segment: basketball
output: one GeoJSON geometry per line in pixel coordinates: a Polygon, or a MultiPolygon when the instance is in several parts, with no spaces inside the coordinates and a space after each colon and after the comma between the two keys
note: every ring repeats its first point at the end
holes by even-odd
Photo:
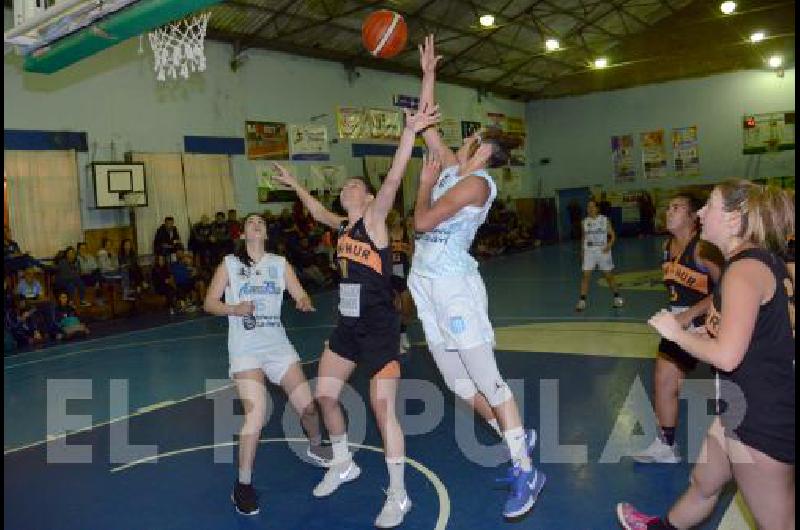
{"type": "Polygon", "coordinates": [[[408,31],[406,23],[400,14],[387,10],[378,10],[369,15],[362,24],[362,43],[371,55],[380,58],[390,58],[395,56],[404,49],[407,41],[408,31]]]}

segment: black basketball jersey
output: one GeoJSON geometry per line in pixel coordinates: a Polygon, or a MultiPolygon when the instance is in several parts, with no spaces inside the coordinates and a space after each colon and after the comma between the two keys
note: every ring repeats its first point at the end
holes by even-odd
{"type": "MultiPolygon", "coordinates": [[[[695,258],[696,248],[700,241],[699,235],[695,235],[689,242],[681,254],[674,257],[670,255],[670,247],[671,239],[667,241],[663,254],[662,267],[664,275],[664,283],[668,290],[670,307],[690,307],[698,303],[713,291],[713,282],[707,270],[697,262],[695,258]]],[[[702,325],[702,320],[697,324],[702,325]]]]}
{"type": "MultiPolygon", "coordinates": [[[[722,272],[723,277],[730,265],[742,259],[754,259],[763,263],[770,269],[776,280],[775,294],[772,299],[760,307],[750,343],[741,364],[730,373],[719,371],[720,378],[735,383],[743,393],[739,395],[723,384],[720,389],[720,398],[728,407],[722,418],[725,425],[727,414],[731,419],[743,413],[745,417],[739,427],[733,429],[743,441],[756,440],[764,447],[757,447],[768,454],[773,446],[782,460],[788,458],[789,446],[793,455],[795,428],[795,364],[793,322],[794,317],[793,286],[784,263],[776,254],[763,249],[747,249],[734,256],[725,266],[722,272]]],[[[706,328],[711,336],[716,336],[721,322],[722,295],[719,285],[714,291],[712,308],[708,314],[706,328]]]]}
{"type": "Polygon", "coordinates": [[[374,309],[394,311],[393,294],[391,280],[392,258],[390,245],[379,250],[369,236],[362,217],[348,231],[346,221],[339,227],[336,254],[336,260],[340,275],[340,298],[339,307],[340,315],[345,319],[355,319],[375,316],[374,309]]]}

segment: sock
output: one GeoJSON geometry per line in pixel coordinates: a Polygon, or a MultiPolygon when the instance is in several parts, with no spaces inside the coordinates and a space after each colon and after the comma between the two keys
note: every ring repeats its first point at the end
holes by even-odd
{"type": "Polygon", "coordinates": [[[386,458],[386,462],[389,476],[389,490],[397,492],[405,492],[404,475],[404,471],[405,457],[396,457],[386,458]]]}
{"type": "Polygon", "coordinates": [[[587,296],[587,295],[582,294],[581,296],[580,294],[580,299],[582,300],[586,300],[587,296]]]}
{"type": "Polygon", "coordinates": [[[331,435],[330,438],[332,443],[333,457],[334,461],[338,463],[350,460],[351,456],[347,443],[347,437],[346,433],[338,436],[331,435]]]}
{"type": "Polygon", "coordinates": [[[515,465],[519,465],[524,471],[531,471],[532,465],[529,457],[527,453],[525,432],[521,426],[504,431],[504,437],[515,465]]]}
{"type": "Polygon", "coordinates": [[[619,298],[620,296],[618,292],[614,292],[613,294],[614,298],[619,298]]]}
{"type": "Polygon", "coordinates": [[[238,472],[239,476],[238,480],[240,484],[247,485],[251,484],[252,473],[252,469],[248,469],[240,468],[238,472]]]}
{"type": "Polygon", "coordinates": [[[662,441],[668,445],[673,446],[675,442],[675,435],[676,427],[661,427],[661,431],[662,441]]]}
{"type": "Polygon", "coordinates": [[[498,436],[503,437],[503,434],[501,430],[497,419],[495,418],[493,419],[487,421],[489,422],[487,422],[491,428],[495,431],[498,436]]]}

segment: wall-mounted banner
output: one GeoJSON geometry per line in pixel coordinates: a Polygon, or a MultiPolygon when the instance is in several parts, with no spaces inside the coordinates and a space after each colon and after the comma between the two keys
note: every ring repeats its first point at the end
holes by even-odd
{"type": "Polygon", "coordinates": [[[289,125],[289,135],[291,158],[293,160],[314,160],[323,161],[330,160],[327,128],[325,125],[309,124],[300,125],[298,124],[289,125]]]}
{"type": "Polygon", "coordinates": [[[642,160],[644,171],[644,175],[646,179],[655,179],[667,177],[667,158],[664,143],[664,129],[659,130],[647,132],[640,134],[642,160]]]}
{"type": "Polygon", "coordinates": [[[520,118],[510,117],[506,117],[505,122],[506,127],[505,134],[508,136],[519,138],[519,147],[510,151],[510,165],[515,166],[523,166],[526,164],[525,145],[526,133],[524,120],[520,118]]]}
{"type": "Polygon", "coordinates": [[[756,154],[784,150],[795,150],[795,111],[747,115],[743,117],[743,154],[756,154]]]}
{"type": "Polygon", "coordinates": [[[613,178],[615,183],[631,182],[635,180],[636,172],[633,156],[633,135],[612,136],[611,139],[613,178]]]}
{"type": "Polygon", "coordinates": [[[403,119],[403,115],[400,111],[370,108],[365,112],[366,137],[374,139],[387,140],[399,140],[404,126],[403,119]]]}
{"type": "Polygon", "coordinates": [[[393,105],[397,107],[406,108],[416,110],[419,106],[419,97],[415,96],[401,95],[393,95],[393,105]]]}
{"type": "Polygon", "coordinates": [[[443,118],[438,125],[438,129],[445,145],[451,147],[459,147],[462,142],[460,124],[458,120],[453,118],[443,118]]]}
{"type": "Polygon", "coordinates": [[[307,182],[308,189],[322,191],[326,190],[335,191],[341,190],[347,178],[347,171],[344,165],[311,165],[310,172],[307,182]]]}
{"type": "Polygon", "coordinates": [[[682,177],[699,175],[699,158],[697,128],[695,125],[690,127],[676,128],[672,128],[672,143],[673,163],[675,175],[682,177]]]}
{"type": "Polygon", "coordinates": [[[359,139],[364,137],[364,111],[362,108],[348,107],[337,107],[337,130],[340,139],[359,139]]]}
{"type": "MultiPolygon", "coordinates": [[[[294,201],[297,197],[295,192],[273,178],[277,171],[271,163],[262,162],[255,165],[257,184],[257,197],[259,203],[282,202],[289,202],[294,201]]],[[[295,167],[285,163],[281,165],[287,169],[292,174],[297,175],[295,167]]],[[[301,180],[298,176],[298,180],[301,180]]]]}
{"type": "Polygon", "coordinates": [[[248,159],[288,160],[289,156],[289,146],[287,124],[280,122],[268,122],[246,121],[245,128],[245,146],[248,159]]]}

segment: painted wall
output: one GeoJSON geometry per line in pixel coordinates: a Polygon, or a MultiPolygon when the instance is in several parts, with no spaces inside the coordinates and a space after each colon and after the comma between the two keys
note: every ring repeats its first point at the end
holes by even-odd
{"type": "MultiPolygon", "coordinates": [[[[781,79],[772,71],[746,71],[569,98],[529,102],[525,114],[529,130],[528,149],[533,185],[537,187],[541,178],[542,195],[551,197],[556,189],[584,186],[601,185],[607,188],[626,189],[679,186],[686,183],[712,182],[733,176],[751,178],[794,175],[795,151],[788,151],[766,155],[742,155],[742,118],[744,114],[795,110],[795,69],[789,69],[781,79]],[[669,144],[671,127],[698,126],[701,177],[689,179],[670,178],[656,181],[645,181],[640,166],[636,182],[615,187],[612,182],[610,139],[612,135],[634,134],[637,161],[641,160],[638,133],[664,128],[665,140],[669,144]],[[549,165],[538,165],[541,158],[551,158],[549,165]]],[[[668,160],[671,155],[671,146],[667,145],[668,160]]]]}
{"type": "MultiPolygon", "coordinates": [[[[21,69],[22,59],[11,52],[4,59],[4,128],[87,131],[90,150],[89,156],[80,156],[82,197],[87,195],[85,164],[92,158],[96,160],[121,159],[125,151],[160,152],[182,152],[184,135],[243,136],[245,120],[260,120],[305,123],[314,115],[328,114],[318,122],[328,124],[331,137],[335,137],[335,106],[340,105],[390,107],[394,93],[416,95],[419,90],[419,78],[360,69],[358,78],[351,84],[342,65],[258,50],[248,51],[246,61],[236,72],[230,70],[231,48],[223,43],[206,42],[207,71],[186,81],[158,84],[152,69],[153,59],[148,43],[144,42],[144,54],[138,55],[139,39],[132,39],[49,76],[25,73],[21,69]]],[[[436,88],[444,115],[467,120],[480,120],[488,111],[521,117],[525,114],[525,103],[488,97],[479,102],[475,90],[443,84],[436,88]]],[[[243,156],[234,156],[232,162],[238,211],[264,209],[256,200],[256,175],[254,165],[243,156]]],[[[119,212],[89,210],[86,200],[82,206],[83,228],[96,228],[120,223],[119,212]]],[[[362,175],[362,160],[351,157],[349,141],[331,145],[331,163],[346,165],[351,174],[362,175]]],[[[295,162],[300,174],[313,162],[295,162]]],[[[10,10],[4,11],[6,27],[10,26],[10,10]]]]}

